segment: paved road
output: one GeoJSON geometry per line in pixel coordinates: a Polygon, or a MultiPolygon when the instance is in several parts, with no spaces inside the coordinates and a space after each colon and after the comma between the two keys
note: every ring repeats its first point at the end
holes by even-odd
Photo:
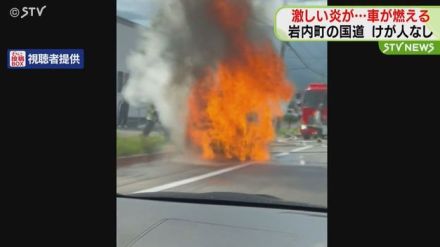
{"type": "Polygon", "coordinates": [[[191,157],[177,156],[148,163],[144,163],[118,168],[117,175],[117,193],[124,193],[169,191],[180,192],[235,192],[257,194],[266,194],[278,197],[285,200],[296,202],[309,203],[327,207],[327,141],[320,142],[315,141],[294,140],[274,144],[271,148],[272,160],[263,163],[253,162],[219,162],[201,161],[191,157]]]}

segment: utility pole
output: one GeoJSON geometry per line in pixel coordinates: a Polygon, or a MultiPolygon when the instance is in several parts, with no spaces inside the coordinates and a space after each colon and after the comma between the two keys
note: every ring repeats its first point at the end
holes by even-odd
{"type": "MultiPolygon", "coordinates": [[[[285,51],[286,42],[280,41],[281,43],[280,52],[280,56],[284,63],[285,51]]],[[[276,133],[279,134],[283,117],[282,115],[281,117],[277,117],[276,122],[276,133]]],[[[286,0],[283,1],[283,5],[284,7],[287,3],[286,0]]]]}

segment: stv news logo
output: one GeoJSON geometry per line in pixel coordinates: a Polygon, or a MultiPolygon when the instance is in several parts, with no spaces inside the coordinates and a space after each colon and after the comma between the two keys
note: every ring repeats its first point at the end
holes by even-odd
{"type": "Polygon", "coordinates": [[[9,66],[13,68],[18,68],[27,66],[26,65],[26,51],[10,51],[9,58],[9,66]]]}

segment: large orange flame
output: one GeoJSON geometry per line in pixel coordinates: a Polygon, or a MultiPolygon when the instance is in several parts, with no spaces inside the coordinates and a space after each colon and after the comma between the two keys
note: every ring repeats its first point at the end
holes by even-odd
{"type": "Polygon", "coordinates": [[[189,108],[187,126],[187,135],[190,143],[201,151],[203,158],[208,159],[222,158],[243,160],[265,160],[270,159],[268,145],[275,137],[275,132],[273,126],[274,119],[282,114],[280,103],[289,100],[293,94],[293,86],[285,77],[284,65],[282,60],[273,48],[270,41],[260,42],[252,42],[246,36],[246,24],[249,20],[249,6],[242,2],[238,3],[231,0],[212,1],[212,12],[214,17],[227,36],[229,44],[228,51],[215,68],[207,68],[203,76],[196,81],[191,90],[188,102],[189,108]]]}

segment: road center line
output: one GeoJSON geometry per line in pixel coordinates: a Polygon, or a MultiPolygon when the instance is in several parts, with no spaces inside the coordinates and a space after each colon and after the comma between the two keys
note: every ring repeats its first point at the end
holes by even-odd
{"type": "Polygon", "coordinates": [[[208,173],[201,175],[181,180],[162,185],[134,192],[135,193],[157,192],[180,186],[183,185],[201,180],[211,177],[215,176],[232,171],[243,168],[250,165],[254,163],[255,162],[250,162],[230,167],[222,169],[208,173]]]}

